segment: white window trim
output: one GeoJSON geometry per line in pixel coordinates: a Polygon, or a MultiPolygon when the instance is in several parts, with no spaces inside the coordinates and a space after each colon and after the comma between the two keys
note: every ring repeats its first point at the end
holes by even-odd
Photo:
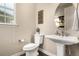
{"type": "Polygon", "coordinates": [[[16,22],[16,3],[14,3],[15,13],[14,17],[14,21],[15,23],[5,23],[7,22],[3,23],[0,23],[0,25],[14,25],[12,26],[16,25],[15,26],[17,25],[16,22]]]}

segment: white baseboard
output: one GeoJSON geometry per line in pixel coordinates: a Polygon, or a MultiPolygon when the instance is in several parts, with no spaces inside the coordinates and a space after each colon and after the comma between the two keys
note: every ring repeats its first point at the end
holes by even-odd
{"type": "MultiPolygon", "coordinates": [[[[56,56],[56,55],[49,52],[41,48],[39,48],[39,52],[40,51],[44,53],[49,56],[56,56]]],[[[21,51],[21,52],[16,53],[10,56],[19,56],[25,53],[25,51],[21,51]]]]}
{"type": "Polygon", "coordinates": [[[21,51],[21,52],[16,53],[10,56],[19,56],[25,53],[25,51],[21,51]]]}
{"type": "Polygon", "coordinates": [[[41,48],[39,48],[39,52],[40,51],[44,53],[49,56],[56,56],[56,55],[49,52],[41,48]]]}

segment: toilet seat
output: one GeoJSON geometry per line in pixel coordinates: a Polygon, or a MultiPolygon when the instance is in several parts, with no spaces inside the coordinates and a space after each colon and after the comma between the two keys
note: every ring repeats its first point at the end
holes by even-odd
{"type": "Polygon", "coordinates": [[[38,47],[40,45],[33,43],[28,43],[30,44],[26,44],[23,48],[23,50],[30,51],[28,50],[32,50],[38,47]]]}

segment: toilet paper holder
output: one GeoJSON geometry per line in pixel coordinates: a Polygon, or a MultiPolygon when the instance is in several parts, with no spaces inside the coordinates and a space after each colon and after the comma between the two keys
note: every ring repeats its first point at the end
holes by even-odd
{"type": "Polygon", "coordinates": [[[19,39],[18,41],[22,43],[26,40],[23,39],[19,39]]]}

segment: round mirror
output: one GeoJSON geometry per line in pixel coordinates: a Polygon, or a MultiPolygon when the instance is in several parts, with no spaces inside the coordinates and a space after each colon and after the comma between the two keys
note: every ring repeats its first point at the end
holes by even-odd
{"type": "MultiPolygon", "coordinates": [[[[62,33],[65,31],[73,29],[71,27],[73,26],[74,16],[75,7],[74,6],[72,3],[60,3],[56,9],[55,14],[55,19],[54,19],[58,30],[59,30],[60,33],[62,33]]],[[[63,34],[61,34],[61,35],[62,35],[63,34]]]]}

